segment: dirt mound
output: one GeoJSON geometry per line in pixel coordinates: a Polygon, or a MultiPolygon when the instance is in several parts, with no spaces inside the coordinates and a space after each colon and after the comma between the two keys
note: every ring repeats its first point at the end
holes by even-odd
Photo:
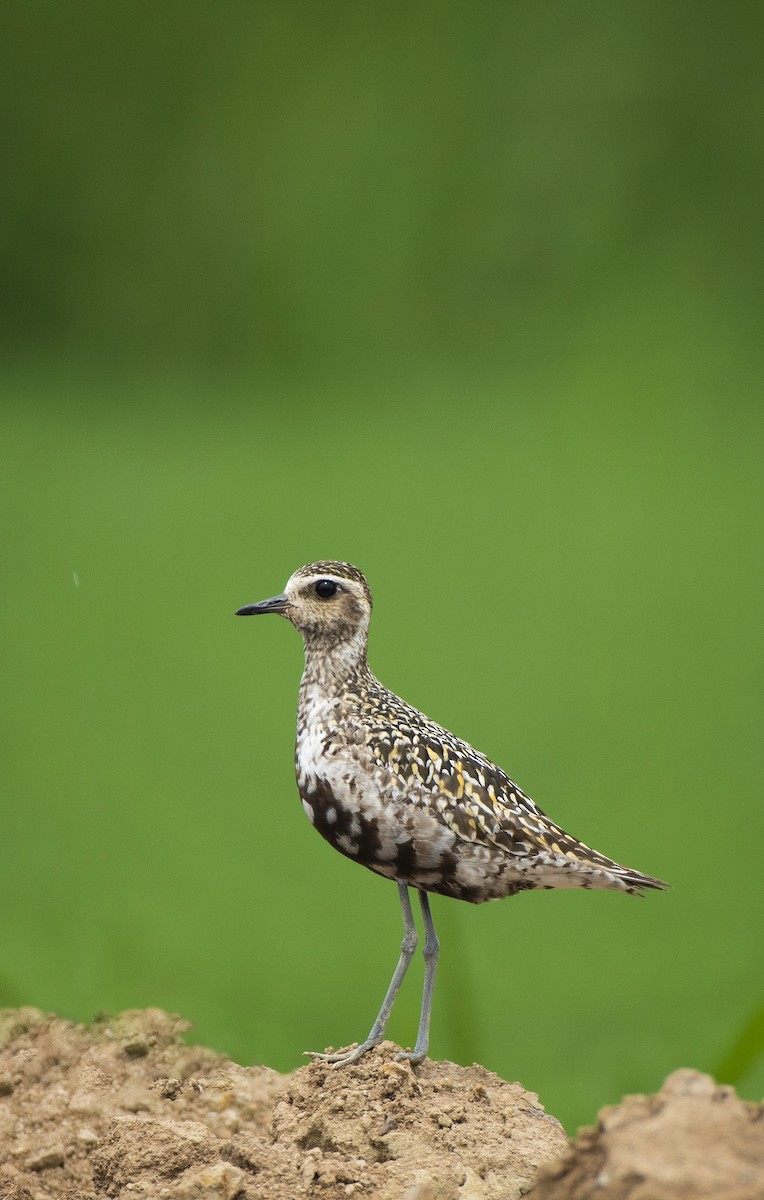
{"type": "Polygon", "coordinates": [[[387,1044],[351,1069],[337,1071],[315,1062],[286,1077],[263,1067],[243,1068],[210,1051],[183,1043],[185,1023],[158,1010],[134,1011],[84,1027],[25,1008],[0,1014],[0,1200],[91,1200],[95,1197],[183,1200],[339,1200],[355,1196],[394,1200],[508,1200],[527,1194],[541,1164],[557,1156],[568,1143],[560,1124],[545,1114],[536,1097],[482,1069],[428,1061],[416,1069],[393,1061],[394,1046],[387,1044]]]}
{"type": "Polygon", "coordinates": [[[214,1052],[183,1043],[184,1022],[155,1009],[128,1012],[83,1026],[24,1009],[0,1011],[0,1200],[142,1200],[365,1200],[512,1200],[527,1195],[537,1200],[761,1200],[764,1195],[764,1107],[742,1103],[732,1091],[693,1071],[676,1071],[656,1097],[627,1097],[620,1106],[603,1110],[597,1129],[584,1130],[571,1146],[558,1122],[544,1112],[536,1097],[482,1069],[428,1061],[416,1069],[394,1061],[391,1043],[344,1071],[313,1063],[285,1077],[263,1067],[240,1067],[214,1052]]]}
{"type": "Polygon", "coordinates": [[[764,1199],[764,1106],[741,1102],[732,1088],[717,1085],[712,1077],[684,1068],[670,1075],[657,1095],[625,1097],[619,1106],[603,1108],[596,1128],[583,1130],[560,1161],[541,1168],[532,1200],[758,1200],[764,1199]]]}

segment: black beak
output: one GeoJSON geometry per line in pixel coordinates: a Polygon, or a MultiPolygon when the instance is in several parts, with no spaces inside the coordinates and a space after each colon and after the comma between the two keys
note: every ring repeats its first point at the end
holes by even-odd
{"type": "Polygon", "coordinates": [[[289,606],[286,596],[282,594],[257,603],[245,606],[236,611],[235,615],[256,615],[269,613],[284,614],[289,606]]]}

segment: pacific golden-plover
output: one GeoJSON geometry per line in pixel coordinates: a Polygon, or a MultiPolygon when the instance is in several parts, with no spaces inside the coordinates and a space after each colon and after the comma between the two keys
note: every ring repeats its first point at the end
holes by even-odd
{"type": "Polygon", "coordinates": [[[356,567],[341,561],[318,561],[299,568],[290,578],[282,594],[238,610],[237,615],[282,614],[302,633],[305,647],[305,664],[299,694],[295,761],[299,793],[309,821],[336,850],[373,871],[397,882],[403,917],[404,934],[399,960],[379,1013],[365,1041],[343,1052],[312,1055],[337,1065],[350,1063],[381,1042],[394,1002],[418,942],[408,890],[418,890],[425,930],[425,979],[415,1048],[396,1056],[418,1064],[427,1054],[434,980],[439,948],[428,901],[429,892],[477,903],[527,890],[566,887],[621,890],[633,894],[668,886],[660,880],[621,865],[583,844],[556,826],[512,780],[488,758],[386,689],[373,675],[366,660],[372,596],[365,578],[356,567]]]}

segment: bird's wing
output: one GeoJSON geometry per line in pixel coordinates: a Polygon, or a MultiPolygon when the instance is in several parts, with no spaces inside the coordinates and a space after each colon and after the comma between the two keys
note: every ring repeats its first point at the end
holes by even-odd
{"type": "Polygon", "coordinates": [[[376,763],[412,803],[431,809],[464,842],[488,842],[519,858],[545,858],[582,867],[624,873],[624,883],[642,887],[660,886],[661,882],[624,867],[575,838],[551,821],[528,795],[482,753],[407,705],[394,722],[385,719],[367,740],[367,748],[376,763]]]}
{"type": "Polygon", "coordinates": [[[361,758],[374,771],[381,798],[387,793],[391,799],[406,798],[410,803],[430,810],[463,842],[492,844],[517,860],[526,859],[535,867],[550,866],[565,877],[590,874],[609,878],[609,885],[637,893],[646,888],[666,888],[664,882],[621,865],[565,832],[547,817],[534,801],[486,756],[383,687],[373,677],[364,689],[362,705],[355,693],[349,697],[343,715],[344,728],[353,741],[352,755],[361,758]]]}

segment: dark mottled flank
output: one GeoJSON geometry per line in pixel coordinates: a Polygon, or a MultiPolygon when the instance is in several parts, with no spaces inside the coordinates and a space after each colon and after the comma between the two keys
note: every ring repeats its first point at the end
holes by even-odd
{"type": "Polygon", "coordinates": [[[302,792],[302,796],[310,803],[314,813],[313,824],[317,831],[338,850],[337,837],[350,835],[352,822],[352,813],[348,808],[338,805],[331,790],[327,784],[320,780],[316,780],[311,788],[302,792]],[[336,820],[330,824],[327,820],[327,813],[330,809],[336,813],[336,820]]]}
{"type": "MultiPolygon", "coordinates": [[[[398,848],[394,862],[396,873],[396,878],[406,879],[418,877],[419,867],[416,842],[412,839],[402,842],[398,848]]],[[[439,865],[439,870],[443,875],[443,859],[441,858],[439,865]]]]}

